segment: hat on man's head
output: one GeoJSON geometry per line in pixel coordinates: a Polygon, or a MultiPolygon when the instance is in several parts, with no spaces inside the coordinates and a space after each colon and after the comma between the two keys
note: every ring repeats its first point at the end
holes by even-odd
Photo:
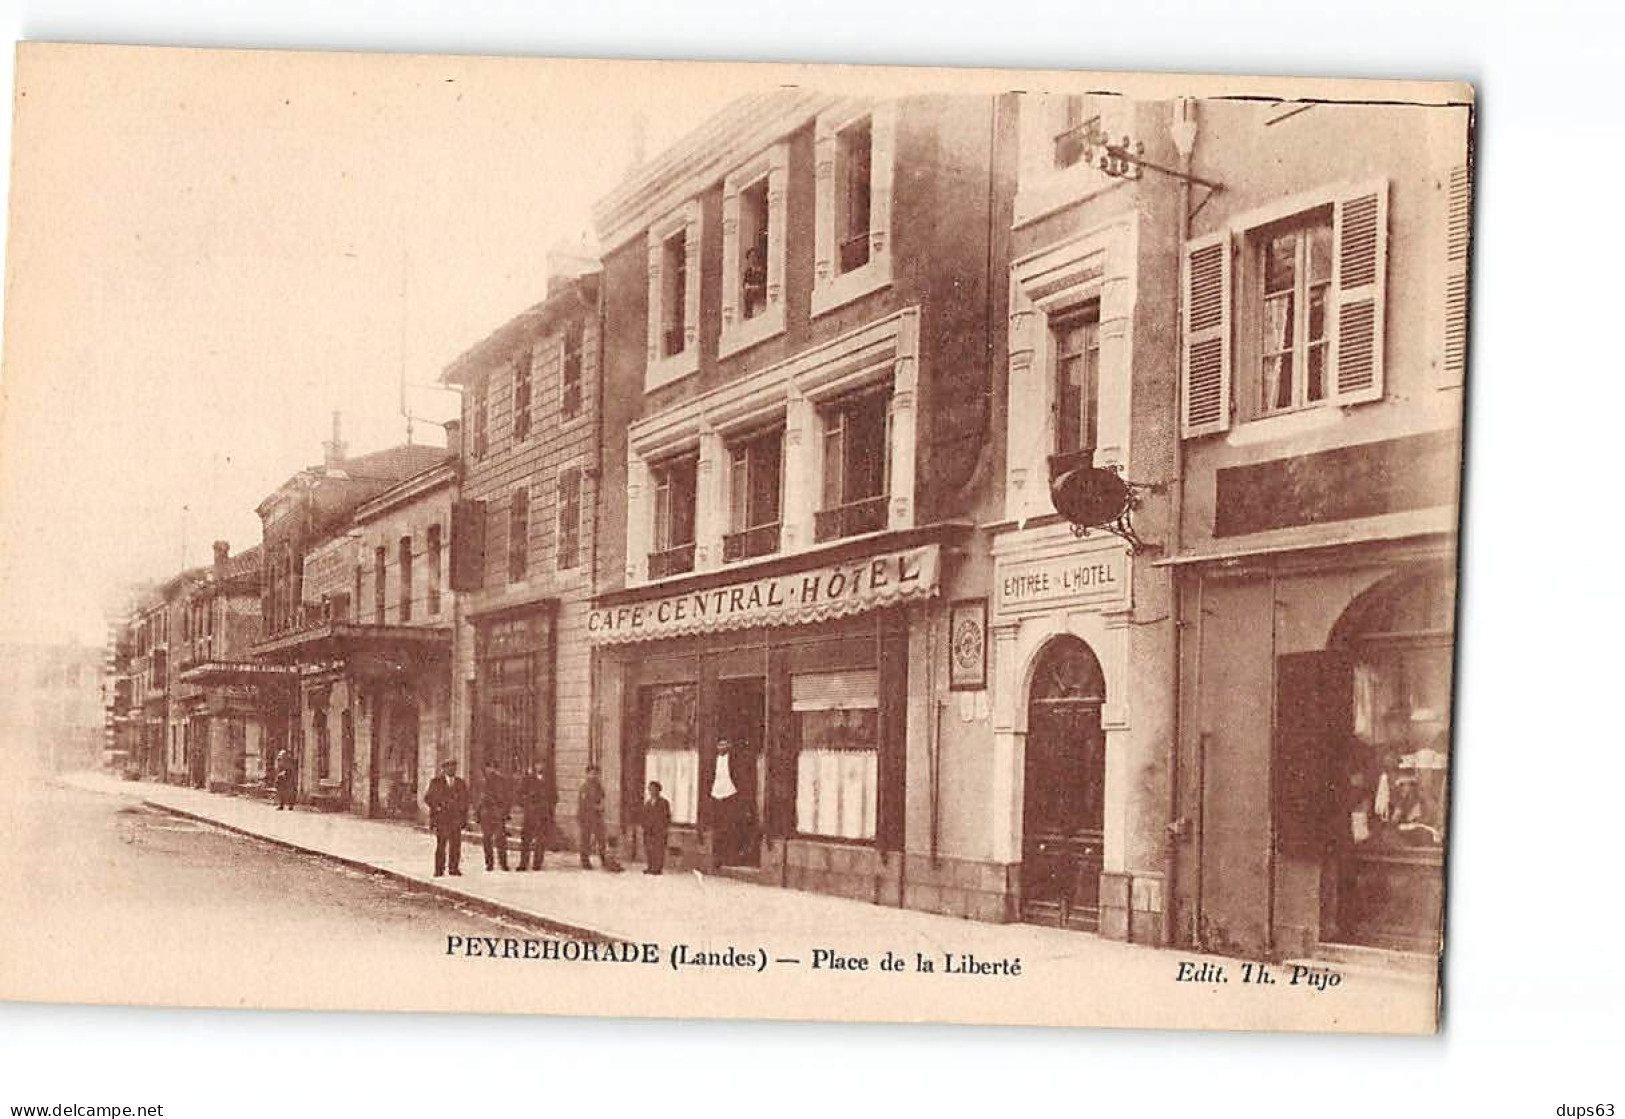
{"type": "Polygon", "coordinates": [[[458,766],[457,760],[448,758],[442,761],[440,768],[443,770],[455,770],[458,766]]]}

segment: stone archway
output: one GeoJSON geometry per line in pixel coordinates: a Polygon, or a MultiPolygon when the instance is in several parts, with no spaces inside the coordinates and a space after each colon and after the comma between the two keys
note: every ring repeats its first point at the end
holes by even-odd
{"type": "Polygon", "coordinates": [[[1034,660],[1027,697],[1022,806],[1021,916],[1025,920],[1093,930],[1098,927],[1100,879],[1104,860],[1106,737],[1102,722],[1106,693],[1105,673],[1093,648],[1079,637],[1064,633],[1045,642],[1034,660]]]}

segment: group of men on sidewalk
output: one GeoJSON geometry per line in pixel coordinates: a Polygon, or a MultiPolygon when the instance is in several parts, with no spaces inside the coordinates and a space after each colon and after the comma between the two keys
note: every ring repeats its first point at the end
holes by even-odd
{"type": "MultiPolygon", "coordinates": [[[[476,814],[480,827],[486,870],[509,870],[507,825],[514,803],[522,810],[518,871],[541,870],[552,825],[553,800],[543,765],[537,763],[512,786],[507,776],[488,764],[482,776],[476,814]]],[[[431,830],[435,836],[434,874],[460,876],[462,833],[468,822],[471,797],[467,782],[457,775],[457,761],[449,759],[441,763],[441,773],[430,782],[424,800],[429,809],[431,830]]],[[[580,864],[590,870],[594,851],[604,869],[617,872],[623,868],[608,849],[605,822],[605,792],[597,766],[588,766],[577,800],[580,864]]],[[[651,782],[641,816],[647,855],[645,874],[662,874],[672,811],[659,782],[651,782]]]]}

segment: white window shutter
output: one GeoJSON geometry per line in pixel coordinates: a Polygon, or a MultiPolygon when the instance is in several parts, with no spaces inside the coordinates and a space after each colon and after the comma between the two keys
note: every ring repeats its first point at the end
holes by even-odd
{"type": "Polygon", "coordinates": [[[1441,373],[1441,387],[1458,386],[1464,382],[1468,329],[1468,278],[1471,187],[1468,167],[1463,165],[1451,169],[1444,182],[1445,204],[1445,242],[1444,340],[1441,373]]]}
{"type": "Polygon", "coordinates": [[[1232,266],[1228,229],[1186,243],[1182,281],[1184,338],[1182,350],[1182,435],[1187,438],[1225,431],[1230,425],[1232,266]]]}
{"type": "Polygon", "coordinates": [[[1333,290],[1332,363],[1336,403],[1346,405],[1381,399],[1383,395],[1383,354],[1387,243],[1388,191],[1386,180],[1352,189],[1336,201],[1333,229],[1333,290]]]}

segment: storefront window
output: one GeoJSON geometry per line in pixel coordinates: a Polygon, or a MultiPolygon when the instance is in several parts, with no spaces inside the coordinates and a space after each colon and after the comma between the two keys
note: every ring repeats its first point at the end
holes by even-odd
{"type": "Polygon", "coordinates": [[[791,678],[793,724],[797,749],[796,832],[805,835],[860,840],[875,839],[878,790],[878,675],[873,670],[798,675],[791,678]]]}
{"type": "Polygon", "coordinates": [[[1454,588],[1447,579],[1424,579],[1399,588],[1359,620],[1358,630],[1348,636],[1354,661],[1353,735],[1345,762],[1347,841],[1357,847],[1369,845],[1442,850],[1446,809],[1451,673],[1450,605],[1454,588]]]}
{"type": "Polygon", "coordinates": [[[658,781],[672,807],[672,823],[690,825],[697,821],[699,774],[696,686],[685,684],[647,686],[641,690],[640,700],[645,752],[645,782],[658,781]]]}

